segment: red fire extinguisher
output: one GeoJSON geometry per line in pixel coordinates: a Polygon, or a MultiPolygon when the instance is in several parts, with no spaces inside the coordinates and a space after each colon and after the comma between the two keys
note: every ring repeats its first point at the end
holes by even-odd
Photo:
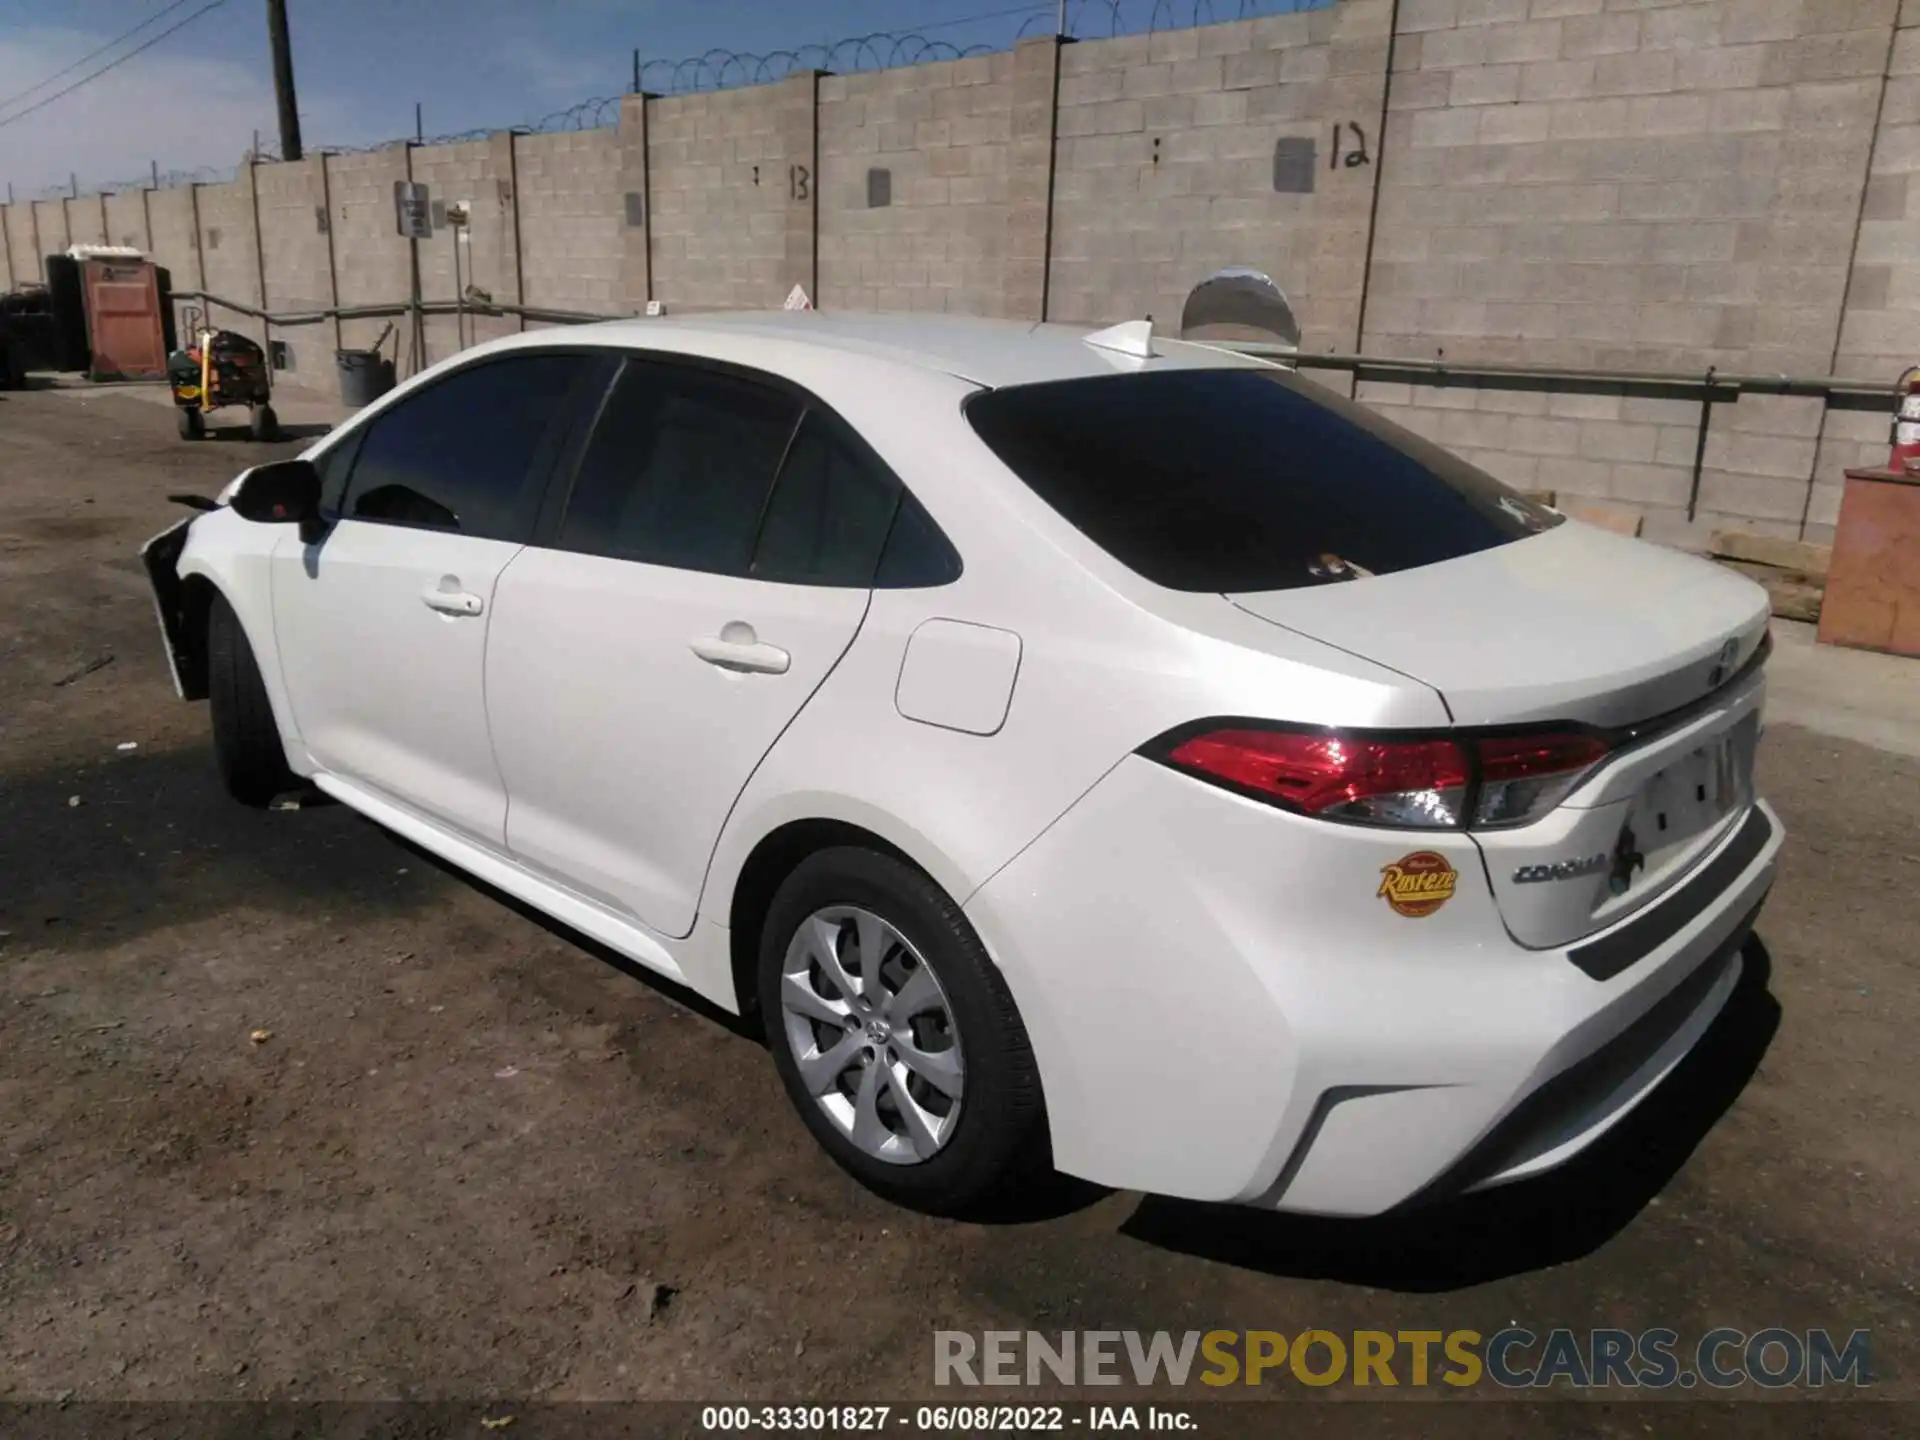
{"type": "Polygon", "coordinates": [[[1910,366],[1901,376],[1895,387],[1897,407],[1890,438],[1891,448],[1888,468],[1895,473],[1920,473],[1920,366],[1910,366]]]}

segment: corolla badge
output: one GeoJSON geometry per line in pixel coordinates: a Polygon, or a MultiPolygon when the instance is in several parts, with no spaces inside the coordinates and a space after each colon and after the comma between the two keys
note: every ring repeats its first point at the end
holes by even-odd
{"type": "Polygon", "coordinates": [[[1605,852],[1582,858],[1519,867],[1514,873],[1513,881],[1520,884],[1565,880],[1598,873],[1608,870],[1611,862],[1605,852]]]}

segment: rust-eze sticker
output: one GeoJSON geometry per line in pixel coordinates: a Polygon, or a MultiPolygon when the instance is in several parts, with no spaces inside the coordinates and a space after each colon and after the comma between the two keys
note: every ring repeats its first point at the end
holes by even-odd
{"type": "Polygon", "coordinates": [[[1431,851],[1417,851],[1381,868],[1382,879],[1376,895],[1385,899],[1396,913],[1413,918],[1423,918],[1434,913],[1453,896],[1458,873],[1443,855],[1431,851]]]}

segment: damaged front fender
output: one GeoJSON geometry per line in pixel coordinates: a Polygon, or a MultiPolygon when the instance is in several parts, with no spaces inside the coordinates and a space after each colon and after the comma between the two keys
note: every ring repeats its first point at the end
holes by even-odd
{"type": "Polygon", "coordinates": [[[204,699],[208,695],[204,617],[195,625],[196,596],[178,574],[178,562],[186,546],[189,530],[200,516],[192,514],[147,541],[139,552],[151,585],[170,670],[177,693],[188,701],[204,699]]]}

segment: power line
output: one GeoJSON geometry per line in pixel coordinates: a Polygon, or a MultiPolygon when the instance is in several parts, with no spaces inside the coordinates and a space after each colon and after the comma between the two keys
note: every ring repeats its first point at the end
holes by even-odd
{"type": "Polygon", "coordinates": [[[1038,14],[1054,7],[1045,0],[1037,0],[1033,4],[912,26],[916,33],[961,26],[986,20],[1038,14]]]}
{"type": "Polygon", "coordinates": [[[173,0],[173,2],[120,35],[85,55],[63,69],[45,77],[35,85],[0,100],[0,110],[5,110],[18,101],[32,95],[123,43],[134,35],[186,4],[190,0],[173,0]]]}
{"type": "Polygon", "coordinates": [[[227,0],[213,0],[152,38],[71,84],[13,114],[0,119],[0,128],[4,128],[69,94],[139,55],[204,15],[224,5],[227,0]]]}

